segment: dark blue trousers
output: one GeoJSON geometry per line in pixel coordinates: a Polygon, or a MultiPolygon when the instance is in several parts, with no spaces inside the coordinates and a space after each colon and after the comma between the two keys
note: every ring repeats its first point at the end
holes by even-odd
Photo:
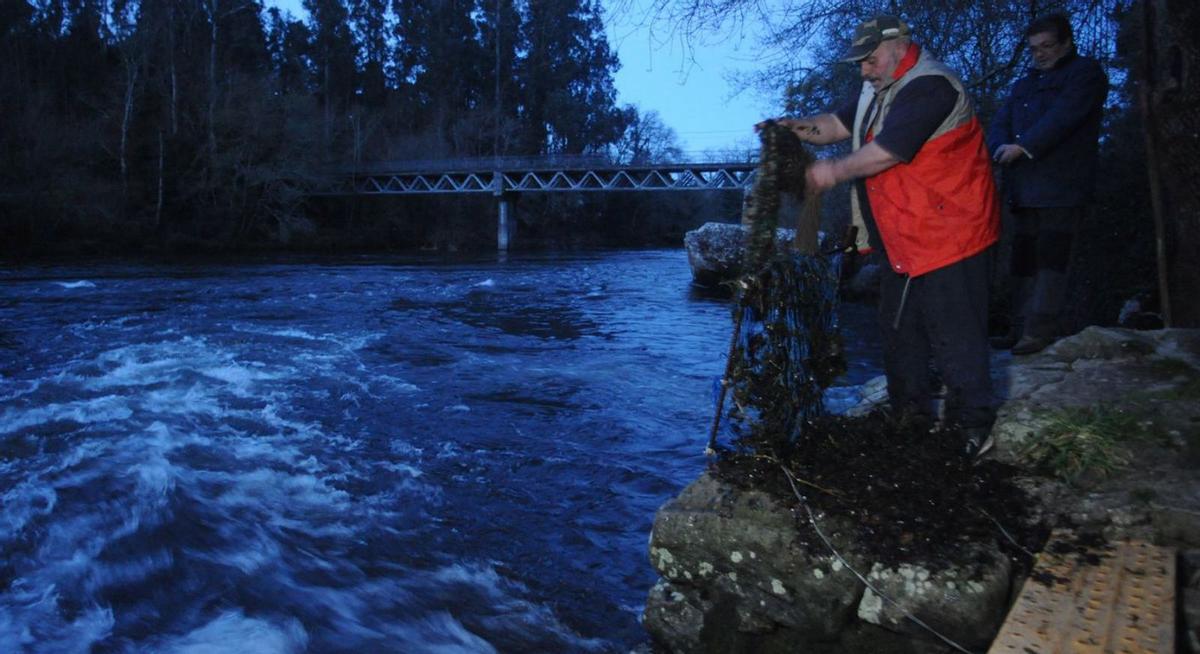
{"type": "Polygon", "coordinates": [[[1023,334],[1031,336],[1055,338],[1069,331],[1063,314],[1068,290],[1069,265],[1073,243],[1076,237],[1084,211],[1082,207],[1015,208],[1012,212],[1014,233],[1012,248],[1011,271],[1013,290],[1013,317],[1015,324],[1023,325],[1023,334]]]}
{"type": "Polygon", "coordinates": [[[937,376],[946,386],[945,424],[965,427],[989,427],[994,419],[994,403],[989,369],[990,351],[988,340],[988,284],[992,269],[993,247],[962,261],[914,278],[888,271],[883,272],[879,310],[884,349],[884,362],[890,401],[894,409],[933,416],[937,376]],[[900,303],[907,283],[908,289],[903,308],[900,303]]]}

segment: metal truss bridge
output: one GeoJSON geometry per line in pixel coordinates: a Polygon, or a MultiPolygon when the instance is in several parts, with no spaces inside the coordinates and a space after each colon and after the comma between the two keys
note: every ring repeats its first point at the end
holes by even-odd
{"type": "Polygon", "coordinates": [[[353,170],[340,170],[332,177],[333,184],[317,193],[323,195],[399,195],[465,193],[489,193],[496,195],[530,192],[746,190],[751,186],[756,163],[692,163],[616,164],[603,158],[582,156],[548,156],[535,158],[517,158],[511,157],[397,162],[368,164],[353,170]]]}
{"type": "Polygon", "coordinates": [[[616,164],[604,158],[591,156],[547,156],[534,158],[497,157],[469,159],[414,161],[361,164],[351,169],[332,170],[320,188],[312,190],[314,195],[410,195],[488,193],[498,198],[497,231],[497,249],[506,251],[514,235],[515,221],[512,217],[514,195],[529,192],[673,191],[746,191],[752,186],[756,164],[747,162],[729,163],[690,163],[616,164]]]}

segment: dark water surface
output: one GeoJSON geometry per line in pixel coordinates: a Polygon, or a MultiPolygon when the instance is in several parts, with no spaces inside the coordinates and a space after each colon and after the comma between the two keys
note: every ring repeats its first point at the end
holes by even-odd
{"type": "MultiPolygon", "coordinates": [[[[654,577],[645,546],[655,509],[702,470],[714,379],[721,372],[731,324],[727,303],[691,292],[685,253],[673,250],[509,257],[457,262],[391,257],[156,264],[43,265],[0,271],[0,652],[622,652],[644,640],[638,614],[654,577]]],[[[861,383],[877,370],[869,308],[850,306],[841,314],[855,365],[846,383],[861,383]]]]}

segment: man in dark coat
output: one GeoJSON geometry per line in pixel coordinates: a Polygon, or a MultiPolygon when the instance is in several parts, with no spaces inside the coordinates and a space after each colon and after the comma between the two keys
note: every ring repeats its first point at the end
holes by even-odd
{"type": "Polygon", "coordinates": [[[1100,64],[1094,59],[1077,54],[1070,23],[1062,14],[1053,14],[1034,21],[1025,32],[1033,66],[1026,75],[1016,82],[988,132],[988,147],[995,161],[1003,167],[1004,193],[1012,214],[1014,231],[1011,264],[1013,309],[1013,327],[1008,336],[993,340],[993,345],[1020,355],[1041,351],[1063,333],[1062,314],[1067,292],[1067,268],[1080,221],[1092,197],[1098,153],[1098,136],[1109,82],[1100,64]]]}

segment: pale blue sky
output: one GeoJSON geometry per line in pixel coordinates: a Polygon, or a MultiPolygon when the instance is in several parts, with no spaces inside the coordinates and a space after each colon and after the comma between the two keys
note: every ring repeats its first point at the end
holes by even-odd
{"type": "Polygon", "coordinates": [[[610,11],[606,18],[610,46],[616,50],[622,65],[615,78],[620,103],[633,103],[643,111],[657,111],[665,124],[675,130],[685,151],[698,153],[729,148],[757,148],[752,125],[764,118],[774,115],[778,110],[752,91],[736,92],[726,77],[754,66],[752,34],[712,37],[712,42],[690,47],[664,23],[647,27],[642,0],[606,0],[606,7],[621,6],[621,11],[610,11]]]}
{"type": "MultiPolygon", "coordinates": [[[[645,25],[641,0],[605,0],[607,6],[621,8],[605,17],[610,45],[617,53],[622,65],[615,77],[619,104],[635,104],[641,112],[657,111],[664,124],[675,130],[683,150],[689,154],[736,148],[744,150],[757,147],[752,125],[778,111],[769,102],[749,91],[736,94],[725,78],[730,74],[753,65],[750,37],[727,37],[716,43],[688,49],[678,36],[672,37],[667,26],[657,25],[652,29],[645,25]]],[[[282,7],[299,16],[303,15],[301,0],[266,0],[266,4],[282,7]]]]}

